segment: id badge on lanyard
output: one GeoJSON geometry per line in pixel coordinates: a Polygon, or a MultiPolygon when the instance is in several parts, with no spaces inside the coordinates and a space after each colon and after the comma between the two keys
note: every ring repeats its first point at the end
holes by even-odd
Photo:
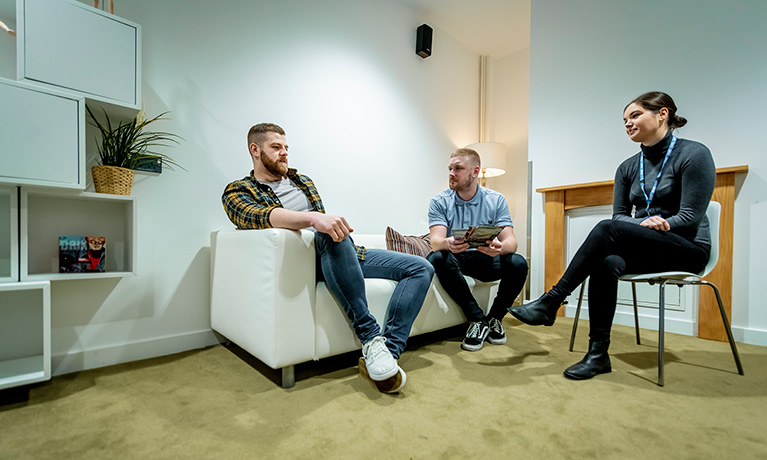
{"type": "Polygon", "coordinates": [[[658,183],[664,167],[667,162],[676,143],[677,139],[674,135],[672,138],[663,161],[661,166],[658,172],[649,195],[649,197],[645,190],[644,177],[644,156],[643,152],[640,152],[640,187],[646,202],[646,211],[649,217],[650,211],[650,206],[655,194],[658,183]]]}

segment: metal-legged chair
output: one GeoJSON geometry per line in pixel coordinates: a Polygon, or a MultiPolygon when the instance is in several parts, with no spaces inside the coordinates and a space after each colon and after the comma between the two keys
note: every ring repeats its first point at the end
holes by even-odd
{"type": "MultiPolygon", "coordinates": [[[[743,369],[725,310],[717,286],[707,281],[702,279],[711,272],[718,262],[719,238],[719,225],[721,206],[718,202],[711,201],[706,213],[708,218],[711,235],[711,251],[709,260],[702,273],[698,274],[676,271],[645,274],[627,275],[620,276],[619,281],[632,282],[632,290],[635,324],[636,342],[640,344],[636,288],[636,283],[643,282],[651,285],[658,284],[659,290],[658,386],[664,386],[664,375],[663,371],[664,361],[664,298],[665,288],[668,284],[680,286],[689,285],[703,285],[711,287],[714,291],[735,362],[740,375],[744,375],[743,369]]],[[[572,353],[583,298],[585,281],[581,286],[570,342],[569,349],[572,353]]]]}

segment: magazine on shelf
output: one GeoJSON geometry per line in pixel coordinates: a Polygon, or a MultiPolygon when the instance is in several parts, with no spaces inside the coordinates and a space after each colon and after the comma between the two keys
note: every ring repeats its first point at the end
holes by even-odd
{"type": "Polygon", "coordinates": [[[452,229],[452,236],[457,240],[463,240],[467,242],[471,248],[476,248],[480,246],[486,246],[488,240],[492,240],[498,236],[502,231],[502,227],[494,226],[472,226],[465,229],[452,229]]]}
{"type": "Polygon", "coordinates": [[[105,265],[106,239],[102,236],[59,236],[59,273],[105,272],[105,265]]]}

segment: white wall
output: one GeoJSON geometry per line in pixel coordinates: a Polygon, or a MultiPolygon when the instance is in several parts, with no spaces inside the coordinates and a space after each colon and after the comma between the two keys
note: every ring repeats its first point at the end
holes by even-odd
{"type": "MultiPolygon", "coordinates": [[[[533,188],[612,179],[618,163],[639,150],[626,136],[621,123],[623,106],[644,91],[661,90],[673,95],[681,115],[689,120],[688,126],[678,131],[680,136],[701,141],[711,149],[718,167],[749,165],[749,175],[740,178],[736,191],[732,321],[736,339],[767,346],[767,316],[760,287],[767,275],[763,230],[767,221],[767,183],[767,158],[760,138],[764,103],[767,99],[767,29],[763,28],[767,13],[767,3],[760,0],[725,2],[690,0],[649,0],[637,2],[546,0],[532,3],[529,156],[534,163],[533,188]]],[[[540,193],[533,196],[533,264],[543,267],[543,207],[540,193]]],[[[543,270],[533,271],[533,296],[543,292],[543,270]]]]}
{"type": "Polygon", "coordinates": [[[529,48],[496,60],[492,60],[489,66],[491,74],[488,96],[488,122],[489,128],[488,140],[503,143],[507,146],[507,174],[487,179],[487,185],[504,194],[507,199],[514,224],[515,235],[519,243],[518,253],[528,257],[526,247],[527,227],[528,121],[529,67],[530,57],[529,48]]]}
{"type": "Polygon", "coordinates": [[[291,0],[282,2],[242,0],[207,2],[137,0],[117,3],[117,14],[143,26],[143,98],[149,116],[169,109],[173,120],[157,127],[179,134],[186,140],[179,146],[166,151],[188,170],[163,173],[136,183],[132,194],[138,198],[138,277],[124,279],[53,282],[53,374],[144,358],[206,345],[213,341],[209,320],[209,236],[212,231],[231,227],[219,199],[227,182],[247,176],[252,167],[245,140],[250,125],[269,120],[287,129],[291,165],[314,178],[329,212],[344,215],[359,233],[382,233],[388,224],[405,233],[427,233],[426,212],[429,198],[446,186],[448,156],[455,148],[475,141],[477,123],[478,57],[435,27],[433,55],[425,60],[415,55],[415,32],[423,19],[413,10],[396,2],[291,0]]]}
{"type": "MultiPolygon", "coordinates": [[[[7,34],[4,30],[0,30],[0,78],[16,79],[16,37],[7,34]]],[[[17,30],[15,18],[15,2],[10,2],[7,0],[0,0],[0,20],[13,30],[17,30]]]]}

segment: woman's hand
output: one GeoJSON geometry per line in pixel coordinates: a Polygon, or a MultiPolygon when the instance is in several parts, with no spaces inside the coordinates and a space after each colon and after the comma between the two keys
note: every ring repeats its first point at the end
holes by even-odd
{"type": "Polygon", "coordinates": [[[659,214],[654,216],[650,216],[644,219],[640,224],[642,226],[648,227],[653,229],[662,231],[666,231],[670,230],[670,226],[668,222],[663,218],[659,214]]]}

